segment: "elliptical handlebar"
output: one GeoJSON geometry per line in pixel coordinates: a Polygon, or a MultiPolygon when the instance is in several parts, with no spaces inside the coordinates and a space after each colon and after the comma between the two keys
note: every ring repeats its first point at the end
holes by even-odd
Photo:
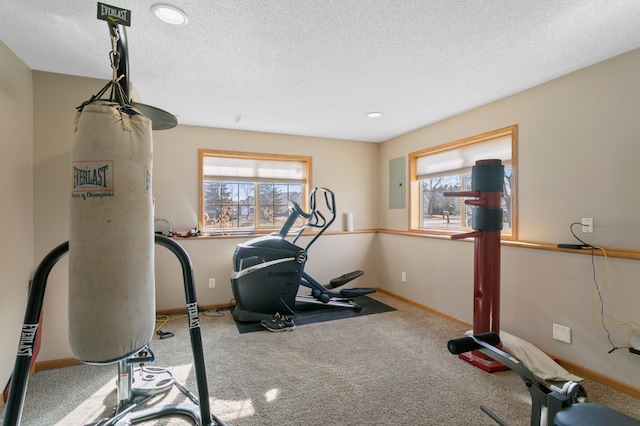
{"type": "Polygon", "coordinates": [[[299,217],[306,219],[307,223],[298,230],[296,235],[292,242],[295,243],[298,239],[308,227],[321,228],[318,232],[305,248],[306,251],[324,231],[334,222],[336,217],[335,200],[335,194],[330,190],[323,187],[313,188],[309,196],[309,212],[305,212],[299,204],[293,200],[289,200],[289,215],[286,221],[283,225],[278,234],[282,239],[286,238],[289,232],[299,217]],[[328,220],[325,216],[317,207],[317,191],[322,191],[324,196],[325,206],[331,216],[328,220]]]}
{"type": "MultiPolygon", "coordinates": [[[[333,192],[327,188],[322,187],[313,189],[311,197],[312,198],[311,202],[314,208],[313,212],[316,223],[311,223],[308,225],[320,228],[318,232],[306,246],[305,250],[308,250],[311,245],[328,229],[335,220],[336,216],[335,201],[335,196],[333,192]],[[321,212],[316,209],[316,191],[319,190],[324,193],[325,204],[327,209],[332,217],[328,220],[323,216],[321,212]],[[323,221],[319,224],[318,216],[323,221]]],[[[296,238],[296,239],[301,235],[301,231],[296,238]]]]}
{"type": "Polygon", "coordinates": [[[310,219],[313,215],[312,212],[308,213],[304,212],[298,203],[292,200],[289,200],[288,205],[289,211],[289,215],[286,221],[279,232],[279,236],[284,239],[287,235],[291,228],[295,223],[297,221],[298,217],[302,217],[306,219],[310,219]]]}
{"type": "Polygon", "coordinates": [[[335,202],[335,196],[333,192],[326,188],[322,187],[320,188],[324,193],[325,203],[328,210],[332,214],[333,218],[332,221],[334,220],[336,215],[335,202]],[[330,195],[331,199],[328,199],[330,195]]]}

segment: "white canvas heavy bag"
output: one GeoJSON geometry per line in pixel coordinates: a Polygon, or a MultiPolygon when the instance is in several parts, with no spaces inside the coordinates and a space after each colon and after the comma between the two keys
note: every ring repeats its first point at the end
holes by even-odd
{"type": "Polygon", "coordinates": [[[69,341],[74,357],[86,363],[112,363],[126,358],[146,346],[153,336],[155,324],[155,301],[153,199],[151,190],[152,162],[152,137],[150,120],[143,115],[126,113],[116,102],[94,101],[84,106],[76,116],[76,137],[72,152],[72,182],[70,206],[69,267],[69,341]]]}

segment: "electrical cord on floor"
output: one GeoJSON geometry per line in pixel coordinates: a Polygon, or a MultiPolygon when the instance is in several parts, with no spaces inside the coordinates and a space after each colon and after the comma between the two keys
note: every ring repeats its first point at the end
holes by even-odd
{"type": "Polygon", "coordinates": [[[201,312],[203,316],[211,317],[216,318],[223,317],[225,316],[223,312],[224,310],[229,308],[218,308],[214,310],[211,309],[203,310],[201,312]]]}
{"type": "Polygon", "coordinates": [[[187,318],[187,314],[180,314],[178,315],[156,315],[156,323],[160,322],[160,325],[156,327],[155,331],[158,335],[160,339],[164,339],[169,338],[175,335],[171,332],[165,332],[161,329],[169,322],[181,319],[187,318]]]}
{"type": "MultiPolygon", "coordinates": [[[[166,339],[174,336],[174,333],[162,331],[162,328],[167,324],[172,321],[183,319],[188,317],[187,313],[182,312],[169,315],[166,314],[162,315],[156,315],[156,323],[160,323],[155,330],[160,339],[166,339]]],[[[231,299],[229,306],[216,308],[215,310],[211,309],[204,309],[198,308],[199,313],[203,316],[218,318],[226,316],[222,311],[229,310],[233,310],[235,303],[234,304],[235,299],[231,299]],[[211,312],[215,312],[215,314],[211,314],[211,312]]]]}
{"type": "Polygon", "coordinates": [[[235,299],[231,299],[228,306],[224,306],[213,309],[201,310],[203,316],[218,318],[223,317],[225,316],[224,311],[228,310],[232,312],[235,305],[235,299]],[[215,312],[215,314],[210,314],[210,312],[215,312]]]}

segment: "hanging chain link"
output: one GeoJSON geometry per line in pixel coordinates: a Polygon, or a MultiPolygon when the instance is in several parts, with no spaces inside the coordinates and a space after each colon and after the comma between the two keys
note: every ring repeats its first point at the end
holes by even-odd
{"type": "Polygon", "coordinates": [[[109,57],[112,70],[112,81],[108,82],[99,92],[76,108],[80,112],[84,107],[96,100],[100,100],[105,93],[110,89],[110,95],[107,99],[112,102],[116,102],[123,108],[127,109],[127,112],[130,108],[130,102],[121,86],[120,81],[124,76],[124,74],[118,76],[118,71],[120,64],[121,57],[118,48],[118,43],[120,40],[120,34],[118,28],[115,26],[110,26],[112,49],[109,53],[109,57]]]}
{"type": "Polygon", "coordinates": [[[109,54],[112,70],[112,80],[115,84],[119,79],[117,74],[120,62],[120,54],[117,49],[117,44],[120,39],[120,35],[117,26],[111,26],[111,38],[112,50],[109,54]]]}
{"type": "Polygon", "coordinates": [[[122,88],[120,81],[124,76],[124,74],[118,76],[118,71],[120,64],[121,57],[118,48],[118,43],[120,40],[120,33],[117,26],[110,26],[111,32],[111,37],[112,49],[109,54],[112,70],[111,95],[110,100],[117,102],[124,107],[128,105],[129,101],[122,88]]]}

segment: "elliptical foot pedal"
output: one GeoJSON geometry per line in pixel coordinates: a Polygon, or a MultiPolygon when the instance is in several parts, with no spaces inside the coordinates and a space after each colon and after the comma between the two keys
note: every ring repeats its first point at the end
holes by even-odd
{"type": "Polygon", "coordinates": [[[372,288],[354,288],[352,289],[344,289],[340,290],[340,293],[342,297],[350,298],[354,298],[377,292],[376,291],[376,290],[372,288]]]}
{"type": "Polygon", "coordinates": [[[348,273],[336,278],[332,279],[325,287],[330,289],[339,287],[363,275],[365,273],[361,270],[358,270],[348,273]]]}

